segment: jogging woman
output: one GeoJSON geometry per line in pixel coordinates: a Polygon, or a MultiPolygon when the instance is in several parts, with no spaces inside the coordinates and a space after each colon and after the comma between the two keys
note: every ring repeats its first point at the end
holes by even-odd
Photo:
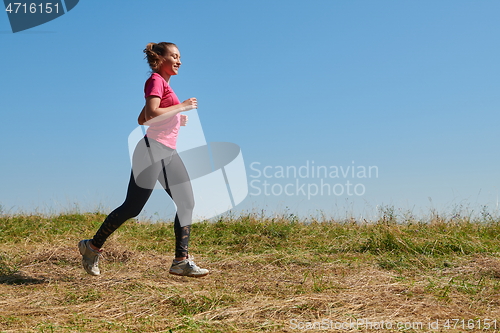
{"type": "Polygon", "coordinates": [[[146,99],[145,106],[139,116],[138,121],[140,125],[149,125],[146,135],[136,146],[132,160],[132,170],[125,202],[109,214],[93,238],[80,241],[78,245],[82,258],[82,264],[87,273],[94,275],[100,275],[98,264],[103,245],[108,237],[127,220],[139,215],[151,194],[158,180],[173,200],[177,208],[174,224],[175,238],[175,258],[172,263],[169,273],[176,275],[198,277],[207,275],[210,271],[198,267],[188,253],[188,247],[194,202],[192,189],[188,174],[184,165],[176,151],[176,144],[179,128],[187,124],[187,116],[179,113],[197,108],[197,98],[190,98],[181,103],[169,84],[171,76],[177,75],[181,64],[180,52],[174,43],[149,43],[144,50],[152,74],[146,82],[144,90],[146,99]]]}

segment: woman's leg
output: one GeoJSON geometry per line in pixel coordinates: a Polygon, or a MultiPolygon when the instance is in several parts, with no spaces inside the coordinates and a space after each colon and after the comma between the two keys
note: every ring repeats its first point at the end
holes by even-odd
{"type": "MultiPolygon", "coordinates": [[[[142,188],[138,186],[132,172],[125,201],[122,205],[109,214],[97,232],[91,240],[87,239],[83,240],[78,243],[79,250],[82,255],[82,264],[87,273],[94,275],[100,275],[100,270],[98,266],[100,250],[107,238],[120,226],[127,220],[138,215],[148,199],[152,191],[152,187],[146,188],[142,188]]],[[[161,164],[159,163],[159,168],[156,169],[161,169],[161,164]]],[[[155,172],[152,168],[150,171],[155,172]]],[[[157,171],[156,178],[158,173],[157,171]]]]}
{"type": "Polygon", "coordinates": [[[184,164],[176,151],[173,151],[170,159],[163,160],[163,169],[158,179],[174,202],[177,208],[174,224],[174,230],[176,239],[175,250],[175,254],[176,260],[182,260],[188,257],[188,246],[194,206],[194,197],[189,177],[184,164]]]}
{"type": "Polygon", "coordinates": [[[91,243],[97,248],[101,248],[108,237],[127,220],[136,216],[139,215],[150,196],[152,192],[152,188],[143,188],[138,186],[131,172],[131,175],[128,187],[126,198],[122,205],[117,208],[108,215],[94,236],[91,243]]]}
{"type": "Polygon", "coordinates": [[[139,141],[134,151],[132,170],[128,187],[126,198],[122,205],[109,214],[93,238],[91,244],[100,249],[108,237],[127,220],[139,215],[150,196],[155,186],[157,180],[162,168],[161,159],[158,157],[162,155],[158,150],[157,145],[151,146],[151,140],[146,137],[139,141]]]}
{"type": "Polygon", "coordinates": [[[85,270],[92,275],[100,275],[98,264],[101,248],[109,236],[127,220],[140,214],[142,209],[149,198],[153,190],[159,174],[162,169],[162,165],[161,160],[154,159],[155,155],[146,137],[138,143],[134,152],[133,161],[133,165],[125,201],[122,205],[109,214],[93,238],[80,241],[78,245],[79,250],[82,255],[82,264],[85,270]]]}

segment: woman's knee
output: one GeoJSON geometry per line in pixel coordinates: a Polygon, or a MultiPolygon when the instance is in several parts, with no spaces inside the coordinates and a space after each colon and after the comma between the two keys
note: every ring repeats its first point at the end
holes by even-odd
{"type": "Polygon", "coordinates": [[[130,212],[129,217],[130,218],[134,218],[136,217],[141,213],[142,209],[137,209],[139,210],[134,210],[130,212]]]}
{"type": "Polygon", "coordinates": [[[134,204],[130,204],[126,202],[121,207],[121,215],[122,213],[126,220],[128,219],[137,217],[141,212],[143,207],[143,205],[134,204]]]}

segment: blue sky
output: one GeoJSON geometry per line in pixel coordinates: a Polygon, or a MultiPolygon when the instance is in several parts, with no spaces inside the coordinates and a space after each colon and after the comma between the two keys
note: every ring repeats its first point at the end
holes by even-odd
{"type": "MultiPolygon", "coordinates": [[[[55,20],[23,32],[12,34],[6,14],[0,15],[0,35],[2,47],[0,106],[4,123],[1,133],[0,202],[5,212],[56,212],[73,209],[109,211],[123,202],[130,171],[127,138],[144,103],[143,88],[149,69],[141,52],[148,42],[172,41],[180,47],[183,63],[179,75],[170,81],[180,100],[198,97],[199,115],[207,142],[231,142],[240,145],[246,165],[250,194],[233,212],[263,210],[270,215],[288,212],[306,216],[322,213],[336,217],[351,215],[373,218],[381,206],[390,206],[419,215],[428,214],[432,208],[450,215],[459,209],[478,212],[486,205],[491,213],[497,212],[500,179],[498,147],[500,47],[496,41],[500,32],[499,1],[244,1],[198,1],[96,2],[82,0],[73,10],[55,20]],[[378,177],[366,178],[346,177],[322,179],[332,185],[363,184],[363,195],[295,195],[255,195],[265,182],[275,186],[276,194],[288,184],[319,185],[321,178],[266,178],[254,169],[279,170],[279,166],[295,168],[310,164],[332,168],[377,166],[378,177]]],[[[168,220],[175,210],[164,193],[155,191],[142,216],[168,220]]]]}

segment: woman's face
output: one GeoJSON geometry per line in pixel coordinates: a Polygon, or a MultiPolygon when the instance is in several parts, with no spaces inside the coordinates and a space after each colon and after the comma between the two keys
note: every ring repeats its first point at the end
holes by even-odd
{"type": "Polygon", "coordinates": [[[169,46],[167,49],[167,54],[164,56],[165,60],[162,65],[162,70],[168,74],[169,75],[177,75],[178,73],[179,68],[181,65],[180,57],[181,59],[180,53],[177,47],[173,46],[169,46]]]}

